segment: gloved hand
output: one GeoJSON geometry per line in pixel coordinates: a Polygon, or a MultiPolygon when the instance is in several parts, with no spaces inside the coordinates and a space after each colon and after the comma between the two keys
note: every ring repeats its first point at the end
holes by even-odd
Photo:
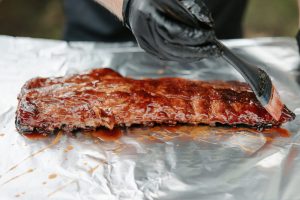
{"type": "Polygon", "coordinates": [[[139,45],[147,52],[164,60],[185,61],[196,61],[208,57],[218,55],[220,54],[220,50],[217,45],[214,44],[215,35],[214,30],[214,22],[208,9],[202,0],[124,0],[123,7],[123,19],[125,24],[133,33],[139,45]]]}

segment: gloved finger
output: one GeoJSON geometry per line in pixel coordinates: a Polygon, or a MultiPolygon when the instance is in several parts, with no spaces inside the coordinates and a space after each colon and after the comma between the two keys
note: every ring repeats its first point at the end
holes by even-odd
{"type": "Polygon", "coordinates": [[[166,44],[161,46],[161,49],[163,49],[162,54],[163,57],[168,60],[181,61],[188,62],[192,62],[201,60],[201,59],[220,55],[220,51],[216,45],[212,44],[207,44],[203,46],[184,46],[184,47],[171,44],[166,44]]]}
{"type": "Polygon", "coordinates": [[[215,39],[215,35],[213,30],[201,29],[192,28],[181,24],[179,24],[158,14],[157,18],[154,23],[155,25],[153,29],[167,41],[170,43],[184,45],[194,45],[192,46],[200,45],[204,43],[209,41],[213,41],[215,39]]]}
{"type": "Polygon", "coordinates": [[[145,14],[142,14],[138,17],[134,19],[136,19],[135,23],[139,25],[139,29],[132,29],[132,31],[136,39],[139,46],[147,52],[151,54],[156,56],[158,54],[158,50],[159,51],[155,42],[153,42],[155,32],[152,30],[150,29],[152,28],[150,24],[152,23],[152,21],[148,23],[144,23],[145,17],[146,17],[145,14]],[[144,30],[142,31],[139,30],[144,30]]]}
{"type": "Polygon", "coordinates": [[[149,53],[164,60],[184,61],[186,62],[197,61],[207,57],[218,55],[220,54],[220,51],[216,45],[208,43],[204,45],[198,46],[187,46],[177,45],[169,43],[161,36],[157,34],[156,34],[154,35],[153,36],[153,43],[149,44],[147,39],[143,37],[145,36],[138,37],[138,42],[141,48],[145,50],[149,53]]]}
{"type": "Polygon", "coordinates": [[[201,60],[201,59],[213,56],[217,56],[220,55],[220,51],[215,45],[211,45],[194,47],[190,46],[180,47],[175,45],[172,47],[169,45],[164,45],[158,46],[149,44],[146,40],[141,40],[141,37],[138,42],[140,47],[150,54],[163,60],[173,61],[184,62],[193,62],[201,60]]]}
{"type": "Polygon", "coordinates": [[[166,14],[171,17],[175,20],[191,27],[212,27],[213,25],[213,21],[210,15],[210,13],[208,9],[204,3],[200,0],[152,0],[152,2],[158,10],[162,13],[166,14]],[[199,6],[194,4],[199,3],[199,6]],[[199,13],[202,12],[204,13],[199,13]]]}
{"type": "Polygon", "coordinates": [[[190,13],[199,21],[208,25],[212,28],[214,25],[213,19],[212,18],[211,13],[205,3],[201,0],[179,0],[184,8],[190,13]]]}
{"type": "Polygon", "coordinates": [[[154,41],[156,42],[159,49],[160,54],[164,57],[169,60],[182,61],[197,61],[207,57],[215,56],[220,54],[220,50],[218,46],[216,44],[209,42],[202,43],[201,45],[184,45],[171,43],[167,40],[163,36],[159,34],[155,34],[154,37],[155,37],[154,41]]]}

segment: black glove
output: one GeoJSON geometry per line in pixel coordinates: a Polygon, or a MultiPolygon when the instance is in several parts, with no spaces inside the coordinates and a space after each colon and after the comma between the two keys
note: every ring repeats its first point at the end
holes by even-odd
{"type": "Polygon", "coordinates": [[[214,30],[214,23],[207,7],[201,0],[124,0],[123,9],[123,17],[125,25],[132,31],[139,45],[147,52],[160,58],[165,60],[184,61],[196,61],[206,57],[218,55],[220,54],[220,50],[217,45],[214,44],[215,35],[214,30]]]}

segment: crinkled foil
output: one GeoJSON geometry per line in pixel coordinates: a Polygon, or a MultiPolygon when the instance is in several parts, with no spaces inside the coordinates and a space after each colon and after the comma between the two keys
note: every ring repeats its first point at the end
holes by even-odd
{"type": "Polygon", "coordinates": [[[161,127],[128,129],[118,140],[104,141],[81,134],[76,137],[65,136],[40,140],[30,140],[17,133],[14,125],[17,96],[22,85],[31,78],[38,76],[49,77],[83,72],[95,67],[112,67],[124,75],[137,78],[150,77],[176,76],[192,79],[200,79],[243,80],[239,74],[221,58],[204,60],[198,63],[191,64],[159,61],[143,52],[132,44],[69,43],[57,41],[0,36],[0,177],[0,200],[20,199],[37,200],[43,199],[72,200],[103,200],[128,199],[133,200],[148,199],[173,200],[177,199],[230,200],[242,199],[287,200],[300,199],[300,132],[299,116],[300,112],[299,68],[299,56],[295,40],[287,38],[266,38],[225,41],[237,53],[250,61],[259,65],[271,75],[283,100],[297,115],[296,120],[283,126],[290,133],[262,133],[245,129],[229,129],[202,127],[190,127],[182,126],[177,128],[161,127]]]}

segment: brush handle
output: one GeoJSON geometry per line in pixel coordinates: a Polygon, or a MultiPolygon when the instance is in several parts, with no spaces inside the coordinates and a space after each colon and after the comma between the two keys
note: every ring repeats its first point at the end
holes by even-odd
{"type": "Polygon", "coordinates": [[[273,86],[270,78],[266,72],[260,68],[247,62],[243,60],[235,54],[223,44],[219,41],[216,41],[217,45],[221,48],[223,54],[222,55],[226,61],[232,65],[245,79],[246,81],[251,87],[259,100],[263,106],[267,105],[269,103],[272,93],[272,88],[273,86]]]}

